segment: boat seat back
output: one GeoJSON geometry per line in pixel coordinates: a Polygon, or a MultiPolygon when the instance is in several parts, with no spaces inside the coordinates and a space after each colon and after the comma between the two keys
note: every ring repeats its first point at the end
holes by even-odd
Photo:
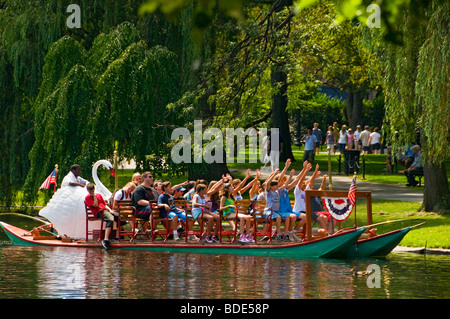
{"type": "Polygon", "coordinates": [[[85,236],[85,240],[88,241],[90,234],[93,238],[94,237],[94,233],[99,231],[99,229],[98,228],[94,229],[94,228],[90,229],[89,226],[90,224],[94,224],[94,223],[98,225],[99,220],[100,222],[100,233],[98,237],[99,241],[102,237],[101,230],[103,230],[103,212],[100,218],[98,218],[93,214],[91,209],[84,202],[86,217],[86,224],[85,236]]]}

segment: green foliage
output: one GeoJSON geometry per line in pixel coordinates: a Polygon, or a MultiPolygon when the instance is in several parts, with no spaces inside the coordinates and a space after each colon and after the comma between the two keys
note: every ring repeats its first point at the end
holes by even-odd
{"type": "MultiPolygon", "coordinates": [[[[139,35],[135,27],[129,23],[123,23],[106,34],[100,34],[93,42],[92,48],[87,51],[76,41],[69,37],[63,37],[52,45],[45,59],[41,89],[34,105],[35,117],[39,119],[34,128],[36,140],[30,153],[31,168],[28,174],[25,186],[28,201],[35,200],[36,190],[42,181],[51,170],[54,164],[58,163],[62,172],[67,172],[71,164],[77,163],[86,168],[90,168],[95,161],[102,158],[110,158],[114,150],[118,150],[121,157],[135,158],[144,169],[149,167],[147,156],[153,154],[155,168],[161,166],[168,152],[163,143],[171,138],[166,129],[175,122],[165,106],[179,97],[179,74],[176,55],[159,45],[149,49],[145,42],[139,40],[139,35]]],[[[84,171],[84,176],[90,177],[90,169],[84,171]]]]}
{"type": "Polygon", "coordinates": [[[448,28],[449,22],[448,3],[435,2],[421,13],[429,17],[428,23],[418,24],[415,17],[419,14],[415,11],[409,10],[404,13],[404,19],[401,24],[403,33],[408,34],[402,38],[403,45],[387,44],[385,50],[378,50],[378,54],[382,54],[385,73],[384,78],[384,89],[386,97],[386,120],[388,124],[389,131],[396,146],[401,146],[415,141],[417,133],[421,133],[422,150],[424,161],[433,164],[440,164],[449,158],[450,152],[447,146],[449,138],[448,123],[450,116],[450,109],[448,103],[449,83],[448,85],[449,37],[448,28]],[[400,133],[397,137],[395,131],[400,133]]]}
{"type": "Polygon", "coordinates": [[[436,9],[432,14],[426,32],[427,37],[419,51],[418,60],[418,69],[415,90],[416,98],[416,102],[421,111],[421,115],[419,119],[419,125],[423,130],[425,141],[424,155],[431,163],[440,164],[450,157],[450,149],[448,145],[450,137],[448,128],[450,116],[450,107],[449,102],[450,86],[449,81],[450,75],[448,66],[450,59],[450,33],[449,29],[450,21],[450,6],[448,2],[445,2],[441,5],[436,5],[436,9]]]}
{"type": "MultiPolygon", "coordinates": [[[[301,131],[297,133],[302,137],[305,133],[307,127],[312,127],[315,122],[319,123],[319,128],[321,129],[323,138],[325,138],[328,127],[336,121],[340,125],[345,122],[345,114],[344,116],[345,103],[336,98],[331,98],[331,99],[322,93],[317,93],[310,96],[306,99],[295,100],[291,99],[289,103],[298,105],[295,107],[301,110],[300,114],[302,127],[301,131]]],[[[295,126],[295,123],[290,123],[294,126],[295,126]]]]}

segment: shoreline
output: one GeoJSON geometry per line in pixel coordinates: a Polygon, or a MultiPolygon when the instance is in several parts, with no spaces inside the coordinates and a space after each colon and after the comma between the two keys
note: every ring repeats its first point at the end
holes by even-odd
{"type": "Polygon", "coordinates": [[[425,254],[436,255],[450,255],[450,249],[438,248],[417,247],[416,247],[397,246],[391,251],[394,252],[404,252],[422,254],[427,255],[425,254]]]}

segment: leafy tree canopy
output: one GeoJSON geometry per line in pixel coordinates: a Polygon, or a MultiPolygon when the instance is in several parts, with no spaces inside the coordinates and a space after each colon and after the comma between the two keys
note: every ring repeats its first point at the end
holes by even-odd
{"type": "MultiPolygon", "coordinates": [[[[40,183],[52,169],[55,163],[59,164],[62,172],[67,172],[71,164],[77,163],[88,169],[98,158],[109,158],[115,149],[121,156],[136,158],[139,165],[144,168],[150,167],[146,155],[154,155],[155,160],[152,164],[157,168],[163,165],[165,156],[168,152],[163,141],[170,140],[169,127],[168,123],[175,124],[175,118],[166,108],[166,104],[179,98],[179,74],[176,55],[160,45],[148,49],[145,42],[140,40],[136,29],[131,23],[124,23],[105,34],[101,34],[94,39],[92,47],[86,51],[77,41],[70,37],[64,37],[54,43],[45,58],[41,89],[33,107],[37,121],[34,126],[35,142],[30,153],[31,168],[27,176],[25,188],[32,199],[40,183]]],[[[85,170],[84,175],[90,178],[90,170],[85,170]]]]}

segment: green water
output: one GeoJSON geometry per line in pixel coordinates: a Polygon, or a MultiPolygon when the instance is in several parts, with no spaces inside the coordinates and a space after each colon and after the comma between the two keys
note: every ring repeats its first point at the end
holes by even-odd
{"type": "MultiPolygon", "coordinates": [[[[73,298],[82,299],[115,298],[169,298],[248,299],[252,298],[265,299],[281,298],[286,299],[315,298],[377,299],[450,298],[449,275],[450,256],[423,255],[408,253],[390,253],[386,259],[335,260],[318,259],[314,260],[302,260],[282,258],[213,255],[112,250],[108,252],[101,249],[29,247],[12,246],[4,233],[0,230],[0,299],[17,298],[73,298]],[[349,270],[356,266],[361,272],[375,266],[379,271],[376,278],[365,275],[356,276],[349,270]]],[[[29,230],[35,222],[26,219],[20,224],[11,222],[11,216],[0,215],[0,220],[25,228],[25,223],[29,230]]]]}

